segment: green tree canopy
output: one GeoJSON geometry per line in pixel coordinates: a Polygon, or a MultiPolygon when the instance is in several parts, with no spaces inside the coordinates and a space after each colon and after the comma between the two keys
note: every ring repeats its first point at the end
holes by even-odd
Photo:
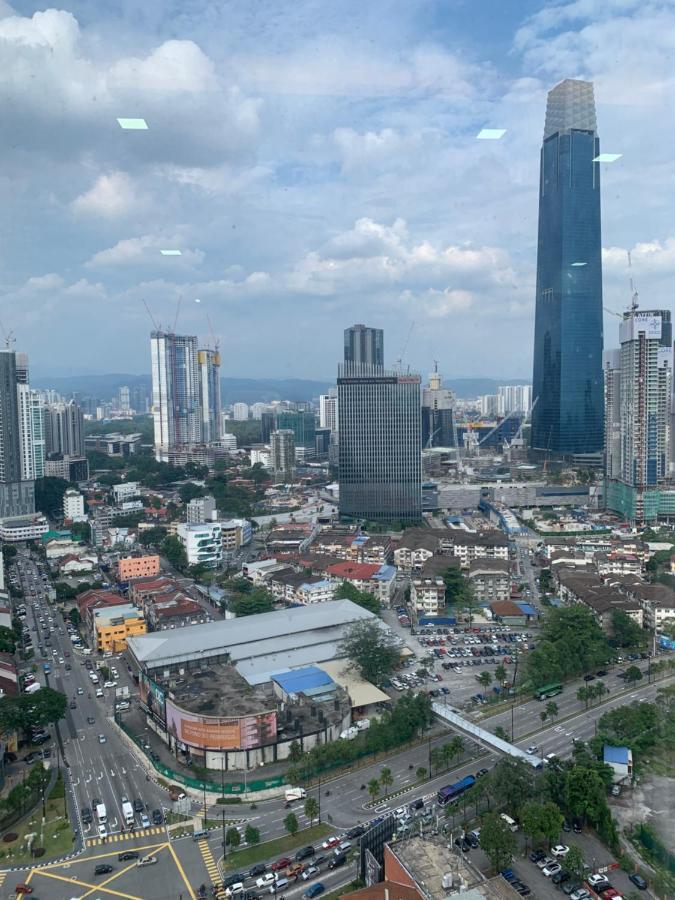
{"type": "Polygon", "coordinates": [[[532,768],[522,760],[508,757],[501,759],[493,769],[489,776],[491,792],[495,800],[496,805],[508,811],[510,815],[517,816],[523,804],[535,796],[535,784],[533,778],[532,768]]]}
{"type": "Polygon", "coordinates": [[[595,619],[591,610],[580,603],[568,607],[549,609],[541,632],[541,639],[537,646],[528,656],[526,662],[526,673],[534,687],[580,675],[607,662],[613,654],[605,635],[595,619]]]}
{"type": "Polygon", "coordinates": [[[35,483],[35,509],[52,519],[62,518],[63,513],[63,497],[67,489],[76,486],[64,479],[51,476],[47,476],[42,478],[37,479],[35,483]]]}
{"type": "Polygon", "coordinates": [[[237,848],[239,845],[241,840],[239,832],[236,827],[231,827],[227,829],[226,834],[225,840],[227,845],[233,848],[237,848]]]}
{"type": "Polygon", "coordinates": [[[239,594],[233,597],[229,602],[229,608],[234,612],[237,617],[246,616],[273,611],[274,605],[274,600],[271,594],[265,589],[261,587],[257,587],[246,594],[239,594]]]}
{"type": "Polygon", "coordinates": [[[171,565],[179,571],[184,571],[187,567],[187,554],[180,540],[175,535],[168,535],[163,541],[161,547],[161,552],[166,558],[171,565]]]}
{"type": "Polygon", "coordinates": [[[299,825],[297,817],[293,812],[289,812],[284,819],[284,827],[290,835],[295,835],[299,829],[299,825]]]}
{"type": "Polygon", "coordinates": [[[185,504],[194,499],[202,497],[205,495],[205,491],[203,487],[193,482],[187,482],[180,487],[179,494],[181,501],[185,504]]]}
{"type": "Polygon", "coordinates": [[[471,587],[468,581],[462,573],[458,565],[454,565],[447,568],[443,573],[443,578],[445,585],[445,600],[447,606],[461,607],[467,603],[472,595],[471,587]]]}
{"type": "Polygon", "coordinates": [[[381,603],[375,595],[369,592],[358,590],[354,585],[347,581],[343,581],[337,590],[335,595],[336,599],[348,599],[360,606],[377,615],[381,614],[381,603]]]}
{"type": "Polygon", "coordinates": [[[378,685],[390,675],[400,661],[400,648],[389,631],[384,630],[378,621],[370,619],[357,622],[351,625],[347,630],[341,645],[342,654],[349,659],[364,679],[378,685]]]}
{"type": "Polygon", "coordinates": [[[545,842],[549,846],[557,840],[563,823],[563,816],[557,804],[550,801],[542,802],[532,800],[523,805],[520,812],[520,816],[523,832],[535,843],[545,842]]]}
{"type": "Polygon", "coordinates": [[[497,872],[507,868],[511,862],[516,851],[517,845],[516,838],[508,826],[497,813],[488,813],[484,818],[481,828],[480,839],[481,848],[489,858],[493,868],[497,872]]]}
{"type": "Polygon", "coordinates": [[[647,641],[647,633],[622,610],[617,609],[612,611],[611,618],[611,633],[610,642],[613,647],[623,649],[638,649],[645,646],[647,641]]]}
{"type": "Polygon", "coordinates": [[[0,700],[0,730],[15,730],[26,731],[33,725],[43,725],[56,723],[65,715],[67,700],[65,695],[60,692],[48,687],[43,687],[34,694],[24,694],[13,697],[7,697],[0,700]]]}

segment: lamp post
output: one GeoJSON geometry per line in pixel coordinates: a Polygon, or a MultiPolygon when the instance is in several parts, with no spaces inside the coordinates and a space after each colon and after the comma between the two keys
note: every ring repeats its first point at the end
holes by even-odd
{"type": "Polygon", "coordinates": [[[221,749],[221,805],[222,827],[223,860],[225,860],[226,850],[226,841],[224,799],[224,753],[221,749]]]}

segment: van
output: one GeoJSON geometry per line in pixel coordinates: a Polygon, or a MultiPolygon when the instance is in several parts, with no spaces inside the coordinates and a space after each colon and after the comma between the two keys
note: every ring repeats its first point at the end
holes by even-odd
{"type": "Polygon", "coordinates": [[[209,830],[204,829],[193,832],[193,840],[196,841],[203,839],[208,838],[209,834],[209,830]]]}
{"type": "Polygon", "coordinates": [[[290,884],[290,879],[283,877],[276,880],[276,883],[269,887],[269,892],[276,895],[279,891],[286,887],[290,884]]]}
{"type": "Polygon", "coordinates": [[[500,817],[508,827],[510,831],[514,832],[518,832],[518,826],[515,821],[511,817],[504,813],[501,813],[500,817]]]}
{"type": "Polygon", "coordinates": [[[105,805],[106,804],[100,803],[96,805],[96,816],[99,824],[105,824],[107,820],[107,813],[105,805]]]}

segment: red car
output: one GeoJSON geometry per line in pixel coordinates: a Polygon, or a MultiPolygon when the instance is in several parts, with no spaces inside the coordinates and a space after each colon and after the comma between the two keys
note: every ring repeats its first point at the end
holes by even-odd
{"type": "Polygon", "coordinates": [[[33,889],[31,886],[24,883],[20,883],[15,886],[15,892],[18,894],[33,894],[33,889]]]}
{"type": "Polygon", "coordinates": [[[292,861],[289,857],[283,857],[271,864],[271,871],[278,871],[285,868],[291,865],[292,861]]]}
{"type": "Polygon", "coordinates": [[[617,890],[611,887],[601,892],[600,896],[605,900],[613,900],[613,898],[622,896],[617,890]]]}

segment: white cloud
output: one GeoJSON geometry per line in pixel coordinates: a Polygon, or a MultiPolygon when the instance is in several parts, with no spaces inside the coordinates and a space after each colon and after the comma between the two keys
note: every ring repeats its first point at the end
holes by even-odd
{"type": "Polygon", "coordinates": [[[50,273],[42,276],[33,276],[28,279],[24,286],[25,289],[30,290],[50,291],[60,288],[64,283],[63,278],[56,273],[50,273]]]}
{"type": "Polygon", "coordinates": [[[120,171],[115,171],[100,175],[90,189],[76,198],[72,203],[72,207],[75,212],[80,214],[98,216],[111,219],[126,216],[144,206],[145,202],[128,174],[120,171]]]}
{"type": "Polygon", "coordinates": [[[180,238],[174,237],[148,235],[135,238],[129,238],[118,241],[114,246],[96,253],[85,265],[90,268],[113,268],[142,265],[147,266],[171,266],[171,271],[177,266],[183,268],[201,264],[205,257],[204,252],[198,249],[182,248],[180,238]],[[177,247],[181,248],[181,255],[176,257],[162,257],[160,251],[167,247],[173,248],[177,247]]]}

